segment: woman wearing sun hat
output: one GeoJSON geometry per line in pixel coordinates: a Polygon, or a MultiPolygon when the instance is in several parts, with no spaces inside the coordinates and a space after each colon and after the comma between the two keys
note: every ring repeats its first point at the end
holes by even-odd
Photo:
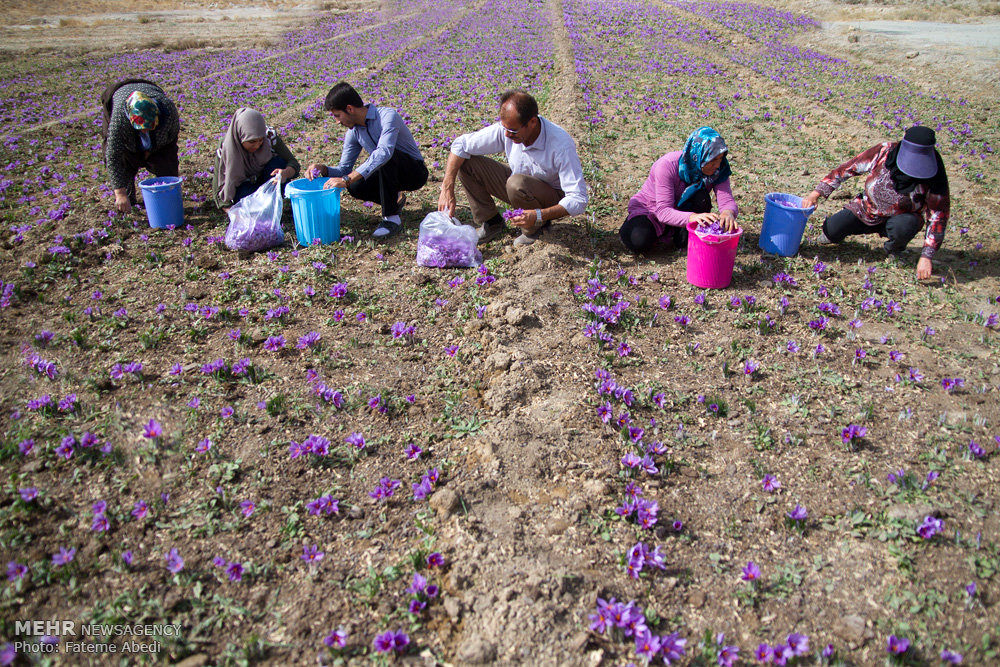
{"type": "Polygon", "coordinates": [[[655,161],[643,186],[629,201],[627,219],[618,232],[624,246],[632,252],[642,252],[652,249],[658,240],[670,240],[675,248],[687,248],[687,222],[718,222],[728,231],[735,230],[738,211],[730,185],[731,172],[727,157],[729,148],[717,131],[710,127],[700,127],[688,137],[682,150],[668,153],[655,161]],[[715,192],[720,213],[713,213],[710,191],[715,192]]]}
{"type": "Polygon", "coordinates": [[[135,178],[139,169],[144,167],[156,176],[178,176],[178,148],[179,118],[176,108],[159,86],[152,82],[140,79],[129,79],[110,85],[101,96],[103,117],[102,134],[104,141],[105,162],[115,197],[115,209],[127,213],[136,202],[135,178]]]}
{"type": "Polygon", "coordinates": [[[814,207],[820,197],[827,197],[850,177],[868,174],[862,191],[840,211],[826,218],[818,243],[840,243],[849,235],[877,233],[887,239],[884,246],[887,253],[898,256],[926,223],[926,234],[917,267],[917,278],[929,278],[932,271],[932,257],[943,241],[950,212],[949,186],[943,162],[935,147],[936,139],[934,131],[921,125],[908,128],[900,142],[887,142],[874,146],[831,171],[802,201],[803,208],[814,207]]]}

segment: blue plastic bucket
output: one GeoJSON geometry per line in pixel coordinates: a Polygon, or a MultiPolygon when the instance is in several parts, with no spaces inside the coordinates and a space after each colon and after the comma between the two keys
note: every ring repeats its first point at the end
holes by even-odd
{"type": "Polygon", "coordinates": [[[300,178],[287,183],[285,190],[286,196],[291,200],[294,225],[299,245],[307,246],[311,244],[318,238],[322,244],[336,243],[340,238],[340,206],[341,188],[323,189],[323,185],[330,179],[318,178],[312,179],[300,178]]]}
{"type": "Polygon", "coordinates": [[[759,243],[759,247],[767,253],[788,257],[797,255],[808,217],[815,211],[815,207],[801,208],[801,198],[795,195],[779,193],[770,193],[765,196],[765,210],[759,243]]]}
{"type": "Polygon", "coordinates": [[[181,183],[181,177],[167,176],[165,177],[154,177],[143,180],[139,183],[150,226],[154,228],[167,228],[172,225],[176,228],[183,224],[183,207],[181,183]]]}

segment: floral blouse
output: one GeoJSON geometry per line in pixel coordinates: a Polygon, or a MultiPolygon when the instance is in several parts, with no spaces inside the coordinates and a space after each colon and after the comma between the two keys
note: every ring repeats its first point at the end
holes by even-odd
{"type": "Polygon", "coordinates": [[[931,258],[942,243],[950,213],[950,198],[947,190],[942,194],[931,193],[925,183],[918,184],[910,193],[902,194],[897,192],[893,184],[890,171],[885,167],[887,156],[898,142],[885,142],[867,150],[831,171],[814,189],[826,198],[844,182],[851,177],[867,174],[863,191],[848,203],[845,207],[864,223],[873,226],[883,224],[892,216],[907,213],[922,213],[928,222],[921,256],[931,258]]]}

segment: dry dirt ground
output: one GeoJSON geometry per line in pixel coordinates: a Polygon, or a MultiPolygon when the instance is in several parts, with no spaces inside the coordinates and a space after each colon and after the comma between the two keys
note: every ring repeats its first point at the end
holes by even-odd
{"type": "MultiPolygon", "coordinates": [[[[605,434],[577,453],[570,445],[581,441],[578,424],[594,420],[588,395],[593,373],[587,340],[574,332],[578,307],[570,288],[584,276],[593,247],[578,229],[565,224],[554,231],[549,242],[521,252],[505,247],[498,255],[504,267],[505,294],[494,294],[484,320],[469,320],[460,331],[435,332],[434,344],[464,341],[475,349],[464,362],[482,384],[463,386],[445,374],[430,373],[417,351],[381,345],[386,332],[358,332],[358,351],[328,361],[331,371],[360,387],[377,386],[398,397],[410,392],[446,394],[454,388],[454,404],[475,405],[490,418],[477,426],[419,400],[410,408],[399,402],[379,425],[388,432],[404,420],[411,436],[444,428],[475,430],[472,438],[438,439],[428,454],[453,466],[446,490],[431,503],[440,518],[435,539],[446,548],[450,569],[442,581],[448,618],[436,617],[429,629],[458,665],[498,658],[505,663],[583,664],[626,660],[628,653],[597,641],[578,628],[619,563],[603,540],[623,543],[629,532],[606,521],[618,472],[619,442],[605,434]]],[[[686,624],[701,627],[733,623],[743,643],[789,619],[816,612],[846,647],[867,646],[856,654],[864,665],[882,659],[870,620],[884,610],[884,602],[867,594],[883,581],[879,567],[896,568],[870,541],[847,547],[823,539],[827,526],[817,526],[799,543],[781,544],[782,527],[776,518],[760,536],[746,529],[773,499],[744,490],[759,479],[756,456],[766,456],[727,434],[750,430],[756,410],[740,410],[716,428],[699,417],[700,436],[679,447],[676,476],[650,482],[648,489],[707,536],[660,534],[673,564],[656,586],[664,601],[684,608],[686,624]],[[747,613],[725,594],[715,599],[690,581],[686,566],[712,552],[714,568],[739,568],[731,543],[764,544],[773,557],[792,558],[787,595],[762,614],[747,613]],[[827,594],[831,609],[863,608],[859,614],[825,616],[799,588],[816,584],[833,563],[844,576],[827,594]],[[701,483],[715,502],[691,503],[684,486],[701,483]]],[[[77,6],[7,3],[0,38],[9,59],[22,50],[43,51],[240,44],[249,39],[272,40],[320,6],[176,3],[156,12],[136,12],[123,2],[77,6]]],[[[996,71],[996,53],[984,47],[968,52],[955,43],[920,48],[866,19],[897,20],[901,16],[862,5],[791,3],[796,10],[837,20],[803,41],[828,51],[840,48],[923,82],[929,70],[956,92],[968,82],[980,88],[963,92],[986,99],[992,94],[988,78],[969,71],[996,71]]],[[[291,595],[256,584],[247,606],[260,610],[281,597],[282,630],[267,639],[289,645],[317,633],[315,618],[343,599],[340,587],[304,574],[291,595]]],[[[356,572],[385,566],[395,544],[416,541],[413,526],[387,516],[375,503],[360,504],[336,524],[373,537],[354,563],[338,563],[324,576],[367,585],[356,572]]],[[[837,452],[826,459],[811,447],[773,445],[816,487],[829,490],[828,507],[810,507],[817,514],[837,511],[869,496],[840,482],[857,472],[855,453],[837,452]]],[[[345,252],[337,274],[359,275],[385,267],[385,280],[401,289],[382,296],[380,307],[406,313],[409,295],[437,294],[436,278],[397,260],[390,245],[390,261],[345,252]]],[[[564,30],[556,31],[556,86],[546,102],[547,115],[580,134],[578,93],[572,83],[572,50],[564,30]]],[[[254,461],[260,442],[288,442],[288,422],[271,432],[271,420],[250,416],[243,432],[253,435],[237,446],[239,459],[254,461]]],[[[244,474],[314,485],[329,472],[317,466],[303,470],[283,461],[244,474]]],[[[688,363],[680,342],[673,342],[657,381],[681,383],[690,366],[697,375],[701,356],[688,363]]],[[[241,542],[277,546],[285,537],[260,523],[219,539],[238,552],[241,542]]],[[[369,458],[336,487],[363,496],[360,478],[375,471],[375,462],[369,458]]],[[[219,402],[251,401],[252,387],[234,384],[210,399],[219,402]]],[[[635,164],[647,164],[663,146],[634,144],[623,147],[640,155],[635,164]]],[[[778,411],[777,396],[759,396],[737,386],[732,393],[778,411]]],[[[682,282],[683,262],[668,261],[660,271],[664,279],[682,282]]],[[[643,369],[620,368],[625,384],[638,386],[648,380],[643,369]]],[[[627,256],[620,263],[627,272],[645,278],[649,267],[627,256]]],[[[628,193],[642,174],[636,170],[609,185],[628,193]]],[[[262,256],[239,262],[239,268],[264,272],[268,266],[262,256]]],[[[136,310],[152,309],[160,295],[137,294],[136,310]]],[[[997,278],[992,273],[975,289],[995,295],[997,278]]],[[[136,485],[159,488],[151,465],[136,485]]],[[[137,537],[143,547],[162,546],[151,530],[137,537]]],[[[634,289],[653,300],[658,286],[646,282],[634,289]]],[[[143,387],[123,388],[118,397],[138,399],[143,387]]],[[[390,613],[396,601],[373,601],[379,613],[390,613]]],[[[879,443],[860,456],[880,457],[888,448],[879,443]]],[[[907,521],[919,509],[906,505],[895,509],[907,521]]],[[[559,3],[549,2],[555,24],[562,26],[559,3]]],[[[891,327],[863,334],[871,344],[891,327]]],[[[316,654],[295,649],[294,657],[304,663],[316,654]]],[[[597,250],[617,253],[607,235],[597,250]]],[[[197,287],[185,299],[212,299],[197,287]]],[[[969,353],[988,359],[991,352],[972,345],[969,353]]],[[[176,593],[166,594],[162,608],[178,603],[176,593]]],[[[204,357],[228,354],[220,344],[204,357]]],[[[998,534],[995,518],[988,520],[988,534],[998,534]]],[[[603,277],[611,284],[616,273],[608,266],[603,277]]],[[[287,494],[278,488],[273,511],[287,494]]],[[[207,257],[206,271],[222,270],[207,257]]],[[[116,591],[94,591],[98,601],[116,591]]],[[[39,609],[59,600],[35,600],[39,609]]],[[[380,441],[372,446],[379,453],[390,445],[380,441]]],[[[335,8],[347,12],[358,6],[346,3],[335,8]]],[[[294,363],[275,362],[279,373],[294,363]]],[[[990,3],[982,3],[987,26],[990,3]]],[[[865,530],[863,510],[856,529],[865,530]]],[[[946,14],[962,14],[957,3],[946,14]]],[[[171,469],[172,480],[187,471],[171,469]]],[[[181,262],[179,250],[167,260],[181,262]]],[[[303,384],[297,376],[285,385],[303,384]]],[[[224,478],[225,468],[210,473],[224,478]]]]}

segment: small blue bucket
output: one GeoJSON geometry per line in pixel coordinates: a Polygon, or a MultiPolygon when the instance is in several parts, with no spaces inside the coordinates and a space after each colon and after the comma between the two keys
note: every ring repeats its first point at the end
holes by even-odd
{"type": "Polygon", "coordinates": [[[801,208],[801,198],[795,195],[779,193],[770,193],[765,196],[765,212],[758,246],[767,253],[788,257],[796,255],[802,239],[808,217],[815,211],[815,207],[801,208]]]}
{"type": "Polygon", "coordinates": [[[168,176],[166,177],[154,177],[143,180],[139,183],[150,226],[157,229],[167,228],[172,225],[176,228],[183,224],[183,207],[181,181],[180,177],[168,176]]]}
{"type": "Polygon", "coordinates": [[[325,244],[335,243],[340,240],[341,188],[322,189],[329,178],[316,178],[311,180],[304,178],[298,178],[288,183],[285,188],[285,195],[291,200],[294,225],[298,242],[301,246],[308,246],[316,239],[325,244]]]}

